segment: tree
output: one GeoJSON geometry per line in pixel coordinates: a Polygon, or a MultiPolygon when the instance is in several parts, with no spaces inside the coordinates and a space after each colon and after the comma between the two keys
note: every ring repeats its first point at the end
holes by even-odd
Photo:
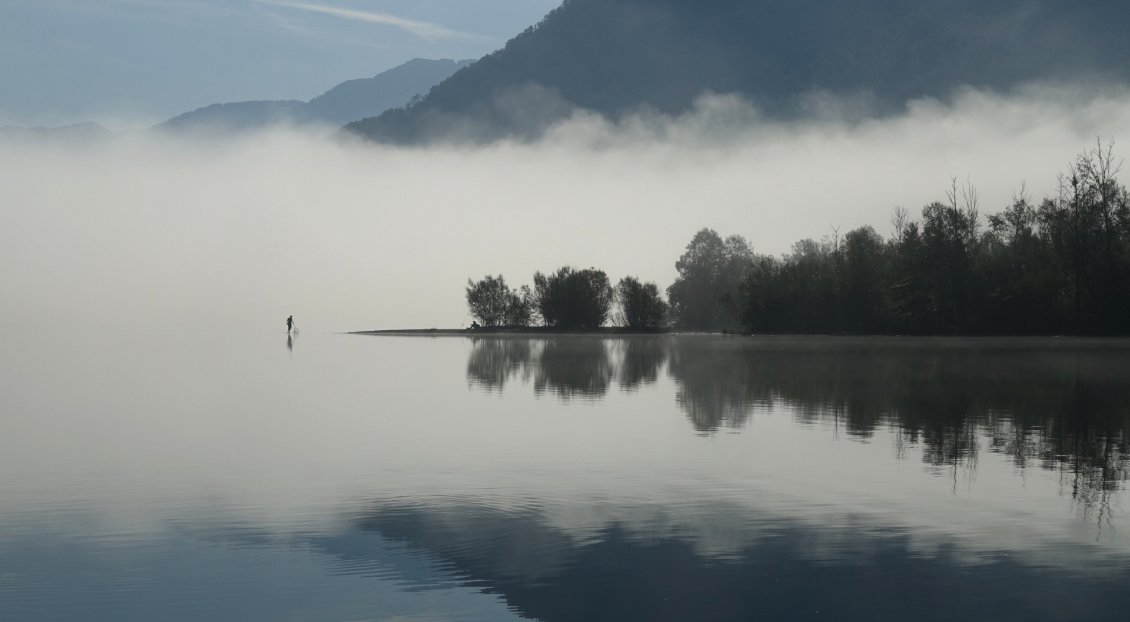
{"type": "Polygon", "coordinates": [[[733,235],[723,240],[714,230],[704,228],[695,235],[675,265],[679,275],[675,281],[668,289],[668,296],[675,323],[682,328],[708,330],[737,327],[735,308],[738,286],[753,263],[754,255],[749,243],[740,235],[733,235]]]}
{"type": "Polygon", "coordinates": [[[534,306],[531,292],[528,286],[523,286],[517,290],[511,290],[506,284],[502,275],[495,277],[488,275],[476,283],[469,279],[466,290],[466,299],[471,315],[485,327],[516,326],[529,326],[532,320],[534,306]]]}
{"type": "Polygon", "coordinates": [[[566,265],[548,276],[537,271],[534,276],[534,300],[546,325],[560,328],[577,329],[595,329],[603,325],[608,319],[614,297],[614,293],[607,276],[604,272],[593,268],[578,271],[566,265]]]}
{"type": "Polygon", "coordinates": [[[506,320],[506,325],[516,327],[526,327],[532,325],[536,311],[536,307],[533,294],[528,284],[508,293],[508,297],[505,316],[506,320]]]}
{"type": "Polygon", "coordinates": [[[616,299],[620,307],[618,319],[622,325],[632,328],[641,328],[654,329],[664,325],[669,305],[661,298],[657,285],[651,282],[641,283],[636,277],[624,277],[616,287],[616,299]]]}
{"type": "Polygon", "coordinates": [[[496,327],[502,325],[505,320],[507,308],[509,301],[510,291],[502,275],[495,277],[488,275],[476,283],[469,279],[466,290],[466,299],[471,315],[479,321],[484,327],[496,327]]]}
{"type": "Polygon", "coordinates": [[[854,333],[875,333],[882,329],[882,319],[884,303],[885,276],[884,271],[884,242],[877,232],[870,226],[864,226],[847,233],[844,239],[845,266],[841,296],[844,312],[847,330],[854,333]]]}
{"type": "Polygon", "coordinates": [[[1041,240],[1053,254],[1067,291],[1066,305],[1074,332],[1110,333],[1126,332],[1126,319],[1130,314],[1130,209],[1126,188],[1115,179],[1121,168],[1121,161],[1116,161],[1111,148],[1099,142],[1097,147],[1080,155],[1060,179],[1060,192],[1057,198],[1045,200],[1037,212],[1041,240]]]}
{"type": "Polygon", "coordinates": [[[891,328],[895,333],[918,334],[928,334],[934,332],[933,303],[928,285],[928,267],[918,222],[907,222],[901,230],[901,236],[893,241],[892,266],[893,279],[890,288],[890,314],[892,321],[891,328]]]}
{"type": "Polygon", "coordinates": [[[782,306],[780,298],[781,263],[772,257],[758,256],[739,285],[736,313],[738,319],[749,332],[754,333],[777,332],[782,323],[782,306]]]}
{"type": "Polygon", "coordinates": [[[971,299],[973,291],[973,253],[978,217],[975,205],[962,209],[956,204],[956,198],[952,198],[949,206],[936,201],[923,208],[922,240],[926,264],[926,285],[932,300],[933,323],[934,331],[948,334],[968,332],[971,322],[971,299]]]}

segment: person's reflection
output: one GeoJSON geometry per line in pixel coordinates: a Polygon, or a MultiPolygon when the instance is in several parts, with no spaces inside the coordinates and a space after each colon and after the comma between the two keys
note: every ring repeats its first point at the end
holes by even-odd
{"type": "Polygon", "coordinates": [[[293,352],[294,336],[288,332],[286,345],[289,352],[292,356],[293,352]]]}

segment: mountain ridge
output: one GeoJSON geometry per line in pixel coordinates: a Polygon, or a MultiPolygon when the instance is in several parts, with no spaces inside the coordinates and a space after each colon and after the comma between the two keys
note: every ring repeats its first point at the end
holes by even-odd
{"type": "Polygon", "coordinates": [[[349,80],[335,86],[308,101],[294,100],[258,100],[210,104],[173,117],[154,126],[155,130],[177,132],[202,130],[232,131],[249,130],[280,124],[305,125],[315,124],[338,126],[403,105],[426,92],[433,86],[473,61],[445,59],[432,60],[416,58],[372,77],[349,80]]]}
{"type": "Polygon", "coordinates": [[[1082,79],[1127,81],[1130,77],[1130,40],[1119,27],[1130,17],[1130,4],[1103,0],[993,0],[856,0],[848,3],[819,0],[569,0],[498,50],[445,79],[416,104],[346,125],[346,131],[380,142],[409,143],[456,139],[486,141],[506,137],[535,137],[573,110],[585,109],[614,119],[642,108],[675,115],[689,110],[705,92],[742,95],[771,116],[795,116],[806,93],[868,94],[880,115],[903,109],[908,99],[945,96],[964,86],[1004,90],[1033,81],[1082,79]]]}

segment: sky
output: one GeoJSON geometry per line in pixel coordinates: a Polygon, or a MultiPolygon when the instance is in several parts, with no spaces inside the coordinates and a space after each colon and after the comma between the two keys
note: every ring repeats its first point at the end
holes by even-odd
{"type": "Polygon", "coordinates": [[[0,4],[0,125],[54,126],[92,120],[117,130],[146,126],[210,103],[265,99],[309,99],[345,80],[371,76],[415,58],[477,58],[498,48],[560,4],[560,0],[3,0],[0,4]]]}

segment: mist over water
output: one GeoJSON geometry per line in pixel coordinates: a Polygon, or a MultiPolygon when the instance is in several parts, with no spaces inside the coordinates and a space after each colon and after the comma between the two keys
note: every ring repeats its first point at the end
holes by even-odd
{"type": "Polygon", "coordinates": [[[943,198],[953,176],[977,186],[984,215],[1001,210],[1023,182],[1036,199],[1055,193],[1057,174],[1101,135],[1125,155],[1119,139],[1130,136],[1130,94],[1124,89],[1092,91],[1054,87],[1031,87],[1006,95],[967,90],[947,101],[911,101],[905,114],[880,121],[860,116],[850,102],[813,96],[808,121],[766,122],[745,102],[724,96],[705,96],[693,113],[675,119],[643,112],[616,124],[580,112],[536,142],[391,148],[280,128],[244,138],[193,140],[139,134],[88,146],[0,143],[0,289],[0,323],[42,329],[102,327],[283,330],[283,318],[293,313],[301,329],[330,331],[404,327],[455,327],[469,323],[462,295],[467,278],[502,273],[513,286],[528,281],[533,272],[567,264],[602,268],[614,279],[631,274],[666,287],[675,276],[674,263],[695,231],[703,227],[747,237],[759,253],[784,253],[795,241],[870,224],[886,236],[891,210],[902,205],[915,216],[923,205],[943,198]]]}

